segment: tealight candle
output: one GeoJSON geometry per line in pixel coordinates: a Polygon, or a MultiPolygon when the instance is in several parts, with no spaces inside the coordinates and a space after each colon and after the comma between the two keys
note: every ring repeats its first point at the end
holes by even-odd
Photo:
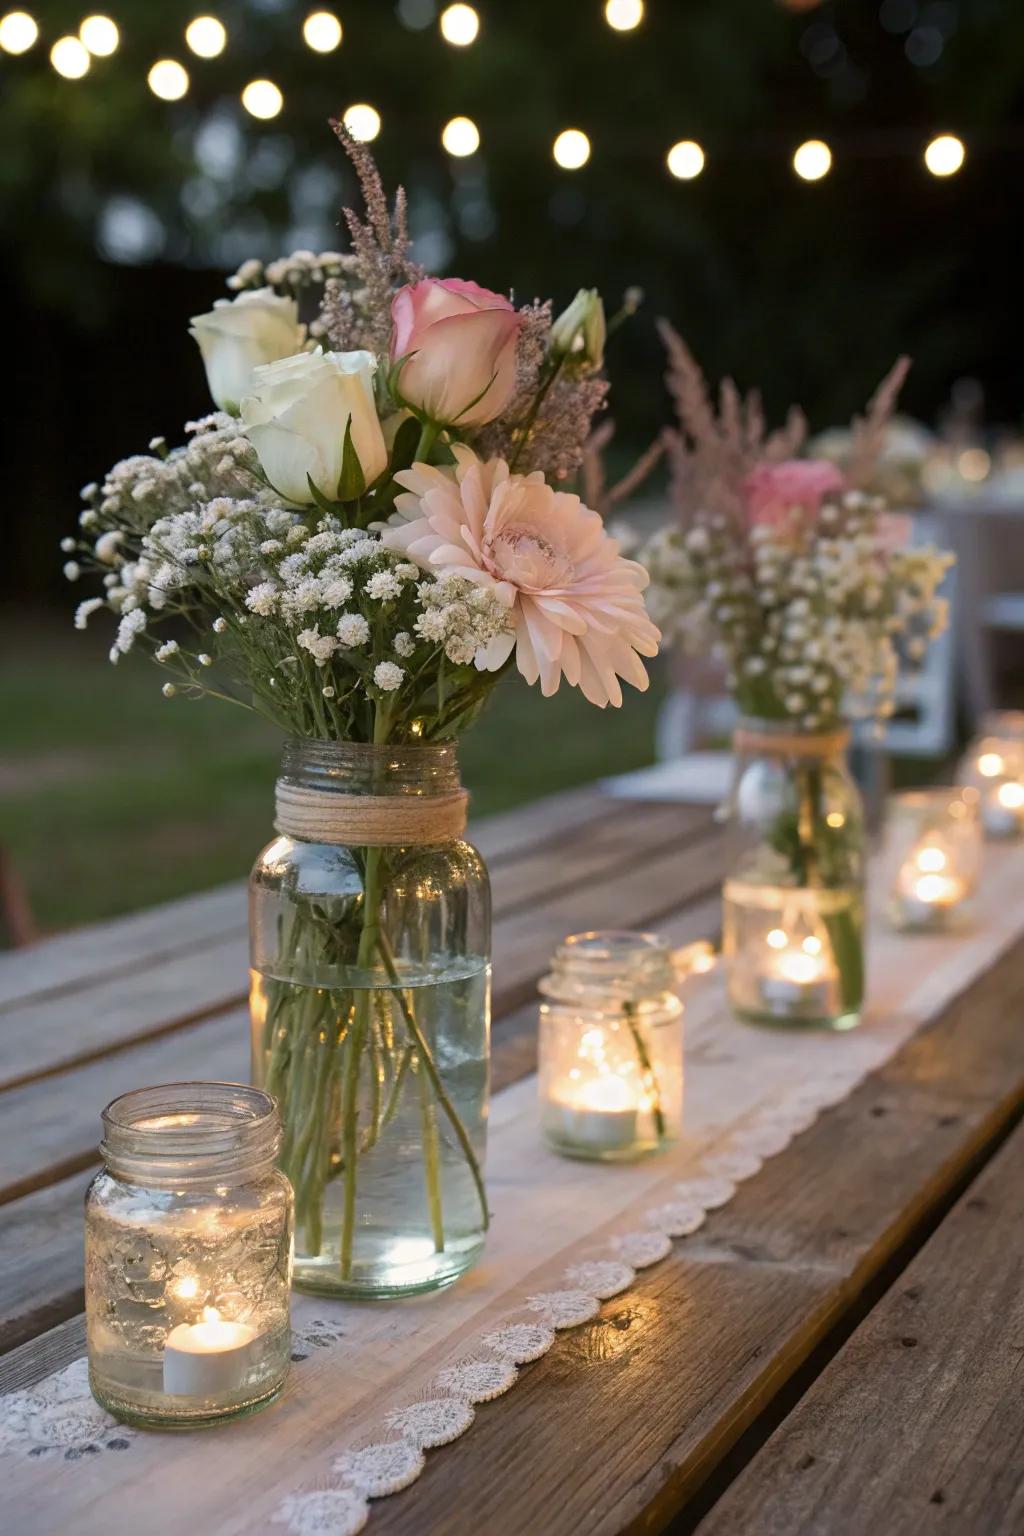
{"type": "Polygon", "coordinates": [[[216,1308],[205,1308],[201,1322],[179,1324],[167,1335],[163,1364],[163,1391],[171,1395],[207,1397],[236,1391],[243,1386],[247,1375],[259,1353],[251,1348],[258,1337],[257,1330],[249,1324],[222,1319],[216,1308]]]}
{"type": "Polygon", "coordinates": [[[558,948],[551,973],[541,983],[542,995],[538,1077],[543,1131],[548,1144],[562,1154],[581,1158],[625,1160],[656,1151],[678,1135],[682,1104],[682,1005],[673,990],[677,974],[671,952],[651,935],[623,933],[596,933],[573,936],[558,948]]]}
{"type": "Polygon", "coordinates": [[[999,839],[1019,836],[1024,830],[1024,783],[1008,778],[997,785],[983,798],[982,821],[985,832],[991,837],[999,839]]]}
{"type": "Polygon", "coordinates": [[[1024,713],[1004,712],[986,718],[983,737],[970,746],[961,774],[965,782],[975,785],[981,793],[981,820],[985,835],[996,840],[1024,835],[1024,713]]]}
{"type": "Polygon", "coordinates": [[[289,1367],[292,1194],[287,1179],[273,1166],[281,1139],[276,1101],[256,1089],[234,1084],[186,1083],[128,1093],[104,1110],[103,1168],[90,1185],[86,1201],[86,1312],[90,1383],[97,1400],[118,1418],[145,1425],[199,1425],[250,1410],[278,1395],[289,1367]]]}
{"type": "Polygon", "coordinates": [[[898,928],[924,931],[944,928],[962,917],[967,900],[973,892],[980,852],[979,795],[973,788],[934,787],[893,797],[890,809],[884,848],[890,888],[889,917],[898,928]]]}
{"type": "Polygon", "coordinates": [[[814,935],[808,935],[797,945],[782,928],[769,931],[766,942],[771,953],[760,976],[760,989],[764,1002],[770,1011],[789,1015],[794,1009],[801,1014],[828,1013],[833,983],[830,966],[821,940],[814,935]]]}

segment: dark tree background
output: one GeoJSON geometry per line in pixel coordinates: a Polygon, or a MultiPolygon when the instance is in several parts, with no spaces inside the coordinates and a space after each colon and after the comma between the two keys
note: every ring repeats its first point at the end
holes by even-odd
{"type": "Polygon", "coordinates": [[[121,30],[121,48],[79,81],[62,80],[47,62],[51,42],[80,25],[86,0],[27,3],[41,26],[41,41],[22,57],[0,56],[0,249],[9,399],[5,408],[6,592],[33,603],[61,598],[55,542],[75,518],[79,485],[208,406],[187,319],[222,293],[222,275],[245,256],[338,246],[337,207],[355,194],[348,167],[325,122],[356,100],[374,103],[384,122],[375,147],[386,181],[407,184],[422,258],[434,268],[564,303],[580,284],[598,284],[612,305],[631,283],[646,290],[647,306],[610,350],[620,439],[641,446],[666,414],[653,316],[669,314],[715,378],[725,371],[763,387],[772,413],[798,398],[817,427],[850,416],[900,349],[917,359],[903,403],[911,413],[933,420],[958,376],[981,379],[991,420],[1017,422],[1021,412],[1024,340],[1018,296],[1022,222],[1019,176],[1024,145],[1024,5],[1008,0],[650,0],[640,29],[621,35],[604,24],[601,0],[478,0],[482,33],[469,49],[442,42],[430,0],[336,0],[345,38],[338,52],[318,56],[303,44],[300,24],[312,5],[279,0],[103,0],[121,30]],[[965,169],[945,181],[925,173],[922,148],[937,131],[954,130],[968,145],[965,169]],[[207,10],[228,27],[227,50],[210,62],[191,57],[181,37],[189,18],[207,10]],[[835,153],[833,172],[819,184],[800,183],[789,165],[793,148],[807,136],[827,139],[835,153]],[[192,88],[180,103],[159,102],[145,85],[151,63],[172,56],[188,67],[192,88]],[[239,90],[253,77],[270,76],[285,94],[281,116],[261,124],[241,110],[239,90]],[[456,162],[440,148],[440,128],[454,114],[471,115],[483,136],[478,155],[456,162]],[[553,164],[550,142],[567,125],[585,129],[594,145],[590,163],[573,174],[553,164]],[[678,138],[697,138],[708,154],[704,175],[690,183],[667,174],[664,152],[678,138]]]}

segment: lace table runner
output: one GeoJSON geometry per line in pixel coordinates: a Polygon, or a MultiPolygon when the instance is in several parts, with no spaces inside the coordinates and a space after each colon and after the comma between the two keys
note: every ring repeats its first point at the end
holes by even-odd
{"type": "Polygon", "coordinates": [[[133,1431],[104,1415],[88,1393],[85,1361],[76,1361],[30,1389],[0,1397],[0,1453],[6,1486],[37,1536],[60,1532],[138,1533],[155,1507],[162,1511],[162,1531],[348,1536],[368,1523],[372,1500],[408,1487],[423,1469],[425,1455],[471,1429],[475,1406],[513,1388],[522,1367],[558,1345],[557,1333],[597,1317],[603,1302],[631,1287],[638,1270],[662,1261],[749,1177],[900,1048],[920,1026],[989,967],[1017,936],[1024,849],[989,849],[975,924],[956,934],[900,936],[875,922],[868,938],[872,1004],[861,1029],[839,1035],[753,1029],[731,1020],[717,972],[689,983],[686,1016],[686,1135],[677,1148],[650,1161],[620,1167],[558,1159],[540,1141],[534,1077],[496,1094],[492,1109],[487,1175],[494,1219],[483,1263],[450,1290],[393,1304],[346,1304],[299,1296],[294,1301],[295,1367],[281,1403],[261,1414],[201,1434],[170,1436],[133,1431]]]}

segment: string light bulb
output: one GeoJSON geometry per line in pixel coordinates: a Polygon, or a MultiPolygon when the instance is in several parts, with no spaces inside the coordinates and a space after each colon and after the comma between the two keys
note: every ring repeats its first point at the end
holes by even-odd
{"type": "Polygon", "coordinates": [[[552,151],[555,161],[561,168],[573,170],[581,168],[590,159],[591,147],[589,139],[585,133],[577,129],[566,129],[559,133],[554,142],[552,151]]]}
{"type": "Polygon", "coordinates": [[[930,141],[925,150],[924,157],[926,168],[934,177],[945,177],[953,175],[960,170],[964,163],[966,152],[963,142],[954,134],[943,134],[937,136],[930,141]]]}
{"type": "Polygon", "coordinates": [[[667,166],[671,174],[678,179],[693,179],[701,173],[705,164],[705,156],[701,147],[696,141],[686,140],[675,143],[669,150],[666,159],[667,166]]]}
{"type": "Polygon", "coordinates": [[[223,53],[227,40],[226,28],[218,18],[208,15],[202,15],[194,18],[185,29],[185,41],[190,50],[199,57],[209,60],[223,53]]]}
{"type": "Polygon", "coordinates": [[[336,15],[327,11],[317,11],[308,15],[303,25],[303,39],[314,52],[327,53],[334,51],[341,43],[343,35],[342,24],[336,15]]]}
{"type": "Polygon", "coordinates": [[[792,163],[795,173],[802,179],[808,181],[817,181],[827,175],[832,166],[832,155],[829,146],[822,140],[808,140],[801,144],[793,154],[792,163]]]}
{"type": "Polygon", "coordinates": [[[441,134],[442,145],[449,154],[458,158],[466,157],[475,153],[479,147],[480,141],[479,131],[472,119],[464,116],[452,118],[445,126],[441,134]]]}
{"type": "Polygon", "coordinates": [[[32,47],[38,39],[39,31],[38,25],[29,13],[22,11],[13,11],[0,18],[0,50],[13,55],[20,55],[32,47]]]}
{"type": "Polygon", "coordinates": [[[343,122],[351,136],[359,142],[367,143],[377,138],[381,128],[381,116],[371,105],[364,103],[356,103],[347,108],[343,115],[343,122]]]}
{"type": "Polygon", "coordinates": [[[472,5],[457,3],[448,6],[440,16],[440,30],[445,41],[454,46],[463,47],[473,44],[479,32],[480,23],[478,14],[472,5]]]}
{"type": "Polygon", "coordinates": [[[283,95],[277,85],[270,80],[261,78],[249,82],[242,91],[241,96],[242,105],[249,114],[261,120],[270,120],[279,114],[283,106],[283,95]]]}
{"type": "Polygon", "coordinates": [[[621,32],[633,30],[640,25],[644,14],[644,0],[606,0],[604,13],[607,24],[613,29],[621,32]]]}
{"type": "Polygon", "coordinates": [[[91,55],[98,57],[108,57],[117,50],[120,40],[119,30],[116,24],[110,17],[100,14],[85,17],[79,29],[79,39],[91,55]]]}
{"type": "Polygon", "coordinates": [[[152,92],[161,100],[174,101],[181,99],[188,92],[189,78],[186,70],[178,61],[171,59],[163,59],[155,62],[148,73],[147,82],[152,92]]]}
{"type": "Polygon", "coordinates": [[[79,38],[71,36],[63,36],[55,42],[50,51],[50,60],[53,67],[65,79],[80,79],[89,71],[91,61],[89,52],[79,38]]]}

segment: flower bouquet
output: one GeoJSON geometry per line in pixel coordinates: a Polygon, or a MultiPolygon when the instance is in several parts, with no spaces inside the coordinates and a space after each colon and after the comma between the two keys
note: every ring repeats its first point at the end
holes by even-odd
{"type": "Polygon", "coordinates": [[[849,718],[890,716],[900,660],[919,661],[946,621],[946,604],[937,591],[953,558],[934,549],[908,545],[909,520],[892,515],[883,499],[865,492],[907,364],[902,359],[879,388],[864,418],[854,422],[846,475],[826,461],[796,458],[806,430],[802,414],[793,410],[784,429],[768,435],[756,394],[744,400],[727,380],[716,412],[699,369],[677,334],[664,327],[680,427],[666,436],[679,519],[653,535],[639,555],[652,576],[650,610],[672,640],[720,658],[741,719],[735,742],[739,762],[732,807],[736,846],[725,892],[725,939],[733,1004],[744,1018],[848,1027],[857,1021],[863,996],[862,898],[863,840],[859,801],[843,762],[849,718]]]}
{"type": "Polygon", "coordinates": [[[170,451],[160,439],[86,490],[80,538],[65,541],[69,578],[94,569],[105,590],[79,605],[78,625],[103,606],[118,620],[111,661],[146,645],[166,675],[165,696],[218,698],[262,713],[288,735],[277,791],[276,832],[251,877],[253,1074],[279,1097],[285,1129],[282,1163],[297,1193],[296,1280],[319,1290],[395,1295],[451,1281],[478,1256],[488,1215],[483,1179],[489,1020],[489,894],[482,860],[462,838],[466,810],[455,744],[511,665],[549,696],[566,680],[599,707],[621,703],[620,678],[642,690],[660,636],[644,610],[645,571],[621,556],[598,516],[562,485],[577,471],[593,414],[603,405],[604,310],[596,293],[584,292],[554,324],[549,303],[521,307],[468,281],[429,279],[410,257],[402,192],[389,208],[370,154],[337,128],[366,196],[366,218],[347,213],[352,251],[246,263],[229,283],[237,295],[192,322],[218,412],[188,426],[188,444],[170,451]]]}

